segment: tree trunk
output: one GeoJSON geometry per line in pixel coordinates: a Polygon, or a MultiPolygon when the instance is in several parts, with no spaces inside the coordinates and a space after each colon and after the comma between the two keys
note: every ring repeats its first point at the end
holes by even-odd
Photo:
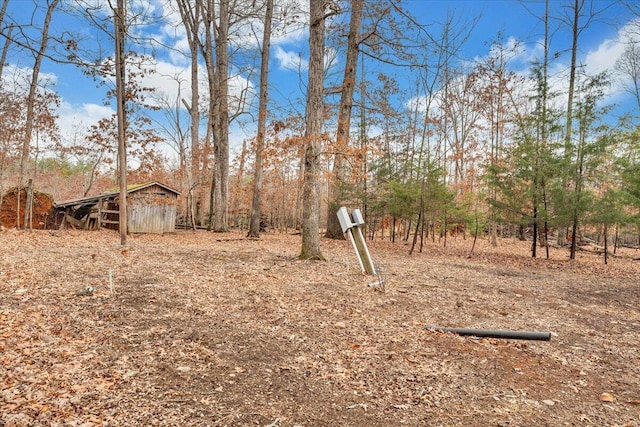
{"type": "Polygon", "coordinates": [[[531,254],[534,259],[537,255],[537,249],[538,227],[538,212],[537,207],[534,203],[533,214],[533,224],[532,237],[532,241],[531,254]]]}
{"type": "MultiPolygon", "coordinates": [[[[2,205],[4,190],[4,174],[7,151],[6,149],[2,149],[0,155],[0,206],[2,205]]],[[[11,35],[14,27],[10,27],[2,50],[2,52],[0,59],[0,76],[2,76],[3,71],[11,41],[11,35]]],[[[0,24],[4,21],[4,17],[9,0],[5,0],[0,11],[0,24]]]]}
{"type": "MultiPolygon", "coordinates": [[[[566,123],[564,147],[564,156],[567,169],[570,167],[572,130],[573,110],[573,101],[575,88],[577,55],[577,50],[579,31],[580,2],[585,0],[575,0],[573,10],[574,14],[572,26],[572,40],[571,59],[569,83],[566,117],[566,123]]],[[[558,233],[558,245],[564,245],[564,239],[566,233],[558,233]]]]}
{"type": "Polygon", "coordinates": [[[319,230],[321,159],[321,135],[324,106],[323,101],[323,71],[325,36],[325,13],[323,0],[309,0],[310,19],[309,44],[310,49],[307,92],[304,167],[304,173],[302,202],[302,244],[300,258],[324,260],[320,247],[319,230]]]}
{"type": "Polygon", "coordinates": [[[199,45],[198,38],[198,34],[201,22],[202,10],[202,4],[198,2],[193,6],[190,1],[184,0],[177,0],[178,7],[185,30],[188,43],[191,63],[191,96],[190,105],[183,99],[183,103],[187,109],[191,120],[190,126],[191,144],[191,163],[190,165],[185,162],[185,167],[187,182],[187,214],[195,229],[196,220],[193,207],[202,196],[197,188],[200,184],[200,174],[199,170],[200,166],[199,129],[200,122],[199,103],[198,55],[198,49],[199,45]]]}
{"type": "Polygon", "coordinates": [[[422,222],[422,216],[423,212],[422,205],[422,199],[421,202],[421,207],[420,211],[418,215],[418,219],[416,223],[415,231],[413,237],[411,247],[409,251],[409,255],[412,255],[416,245],[419,231],[420,229],[420,225],[422,222]]]}
{"type": "Polygon", "coordinates": [[[242,229],[243,226],[241,218],[240,211],[242,210],[241,205],[242,194],[243,192],[242,187],[247,151],[246,145],[247,141],[245,139],[242,144],[242,148],[240,154],[238,170],[235,181],[234,190],[234,195],[232,209],[233,219],[236,226],[242,229]]]}
{"type": "MultiPolygon", "coordinates": [[[[218,114],[216,93],[218,86],[218,74],[214,62],[213,54],[214,38],[213,32],[216,18],[213,0],[208,0],[206,8],[202,2],[197,3],[203,8],[202,15],[205,20],[205,41],[200,43],[200,48],[205,61],[208,83],[209,103],[207,123],[207,130],[205,140],[209,143],[213,138],[214,146],[218,142],[217,125],[217,114],[218,114]]],[[[212,175],[210,182],[209,201],[209,211],[207,231],[213,230],[215,217],[214,207],[219,199],[215,195],[218,187],[219,177],[217,177],[218,170],[216,165],[217,159],[214,148],[214,161],[212,175]]]]}
{"type": "Polygon", "coordinates": [[[393,243],[395,243],[396,230],[396,218],[395,215],[392,219],[391,224],[390,237],[390,241],[393,243]]]}
{"type": "Polygon", "coordinates": [[[533,210],[534,224],[532,250],[532,257],[537,257],[537,241],[539,237],[541,245],[544,242],[548,259],[548,244],[545,234],[544,238],[540,232],[539,204],[541,198],[544,205],[545,220],[543,225],[546,233],[547,225],[546,219],[547,211],[546,200],[545,177],[541,175],[541,170],[540,155],[541,151],[547,152],[547,110],[548,86],[548,62],[549,40],[549,0],[545,1],[543,56],[542,77],[540,98],[539,139],[536,141],[537,145],[534,176],[534,197],[533,210]]]}
{"type": "Polygon", "coordinates": [[[126,73],[124,48],[125,42],[125,15],[124,0],[118,0],[114,17],[115,25],[115,56],[116,78],[117,110],[118,144],[119,188],[120,186],[119,205],[119,221],[120,243],[124,246],[127,242],[127,173],[126,148],[125,85],[125,71],[126,73]]]}
{"type": "Polygon", "coordinates": [[[32,230],[32,226],[33,220],[32,222],[33,202],[33,179],[29,178],[28,182],[25,197],[25,201],[24,224],[24,228],[27,229],[32,230]]]}
{"type": "MultiPolygon", "coordinates": [[[[2,76],[3,71],[6,60],[8,53],[9,48],[11,44],[11,37],[14,27],[12,27],[8,29],[8,33],[6,38],[5,41],[0,59],[0,76],[2,76]]],[[[5,2],[3,7],[6,7],[7,2],[5,2]]]]}
{"type": "Polygon", "coordinates": [[[364,0],[352,0],[352,6],[348,44],[338,119],[333,168],[333,172],[329,182],[329,200],[327,214],[327,227],[325,237],[343,240],[344,236],[336,214],[344,200],[345,162],[345,155],[349,142],[351,115],[356,78],[359,49],[360,29],[362,12],[364,0]]]}
{"type": "Polygon", "coordinates": [[[584,146],[586,137],[584,134],[585,132],[581,129],[580,133],[577,159],[578,167],[577,174],[575,178],[574,197],[574,206],[572,218],[571,239],[572,237],[570,252],[570,259],[575,259],[577,246],[577,236],[579,221],[579,209],[581,202],[582,196],[584,160],[584,146]]]}
{"type": "Polygon", "coordinates": [[[604,225],[604,263],[605,265],[608,264],[608,235],[608,225],[606,222],[604,225]]]}
{"type": "Polygon", "coordinates": [[[248,237],[259,238],[260,230],[261,206],[261,202],[263,171],[263,156],[266,126],[266,116],[268,101],[268,79],[270,48],[270,42],[273,11],[273,0],[266,0],[266,6],[264,26],[263,43],[261,55],[260,84],[260,93],[258,119],[258,129],[255,150],[255,164],[253,194],[248,237]]]}
{"type": "Polygon", "coordinates": [[[215,232],[228,232],[228,183],[229,161],[229,120],[228,97],[228,45],[230,18],[229,0],[219,0],[219,12],[217,31],[214,31],[216,60],[215,114],[214,145],[214,174],[213,179],[216,184],[212,186],[214,190],[213,223],[212,227],[215,232]]]}

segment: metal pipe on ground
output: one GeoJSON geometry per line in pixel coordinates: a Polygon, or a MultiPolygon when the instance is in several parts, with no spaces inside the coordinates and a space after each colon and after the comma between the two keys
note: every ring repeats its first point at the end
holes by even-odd
{"type": "Polygon", "coordinates": [[[520,331],[502,330],[479,329],[457,328],[453,328],[430,325],[426,325],[424,329],[436,331],[451,332],[463,336],[473,336],[487,338],[517,339],[526,340],[532,340],[549,341],[551,338],[551,332],[545,332],[520,331]]]}

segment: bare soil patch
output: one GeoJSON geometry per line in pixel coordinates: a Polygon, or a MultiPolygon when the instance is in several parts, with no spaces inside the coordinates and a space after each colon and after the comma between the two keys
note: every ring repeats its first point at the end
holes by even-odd
{"type": "MultiPolygon", "coordinates": [[[[24,219],[27,197],[27,189],[22,187],[19,192],[17,186],[8,190],[3,196],[0,206],[0,226],[9,228],[16,227],[19,222],[20,228],[24,228],[24,219]],[[20,200],[20,209],[18,210],[18,200],[20,200]],[[18,213],[20,214],[20,220],[18,223],[18,213]]],[[[33,193],[31,228],[34,229],[44,229],[51,225],[50,217],[53,204],[53,197],[49,194],[34,190],[33,193]]]]}
{"type": "Polygon", "coordinates": [[[347,242],[321,240],[326,262],[299,261],[300,236],[267,234],[254,241],[234,233],[181,232],[162,236],[131,236],[128,247],[120,248],[117,234],[110,231],[19,232],[7,229],[0,234],[0,425],[9,426],[452,426],[640,426],[640,371],[639,336],[640,262],[636,251],[621,252],[605,266],[601,256],[582,250],[577,260],[569,261],[565,249],[552,249],[551,260],[529,258],[528,244],[504,239],[496,249],[481,240],[469,259],[470,241],[459,238],[446,246],[429,241],[422,252],[408,256],[408,245],[370,241],[372,256],[380,260],[386,281],[384,293],[366,285],[374,279],[361,275],[347,242]],[[551,331],[551,341],[483,339],[424,330],[426,324],[454,327],[551,331]]]}

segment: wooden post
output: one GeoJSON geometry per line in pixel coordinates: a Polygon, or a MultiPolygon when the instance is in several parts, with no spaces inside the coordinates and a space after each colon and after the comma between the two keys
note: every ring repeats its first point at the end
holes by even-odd
{"type": "MultiPolygon", "coordinates": [[[[32,230],[32,226],[33,220],[32,222],[33,204],[33,180],[31,177],[28,181],[28,185],[25,192],[25,201],[24,220],[23,224],[25,230],[32,230]]],[[[22,191],[18,188],[18,192],[22,191]]]]}
{"type": "Polygon", "coordinates": [[[98,231],[99,230],[102,228],[102,218],[103,212],[102,214],[103,199],[99,199],[98,204],[97,202],[98,211],[98,215],[96,227],[98,231]]]}

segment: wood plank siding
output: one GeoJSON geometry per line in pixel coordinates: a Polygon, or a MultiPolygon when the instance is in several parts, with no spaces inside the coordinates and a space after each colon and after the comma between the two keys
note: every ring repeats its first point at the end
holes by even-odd
{"type": "Polygon", "coordinates": [[[174,193],[168,192],[156,185],[137,192],[129,193],[128,229],[130,233],[152,233],[161,234],[175,231],[175,227],[177,212],[177,197],[174,193]]]}
{"type": "MultiPolygon", "coordinates": [[[[175,226],[177,214],[177,200],[179,192],[163,184],[156,182],[129,186],[127,197],[127,220],[129,233],[148,233],[161,234],[175,231],[175,226]]],[[[118,229],[119,221],[119,192],[110,192],[96,196],[59,203],[54,203],[55,208],[60,212],[64,212],[62,226],[69,225],[75,228],[80,228],[90,230],[102,228],[118,229]]]]}

